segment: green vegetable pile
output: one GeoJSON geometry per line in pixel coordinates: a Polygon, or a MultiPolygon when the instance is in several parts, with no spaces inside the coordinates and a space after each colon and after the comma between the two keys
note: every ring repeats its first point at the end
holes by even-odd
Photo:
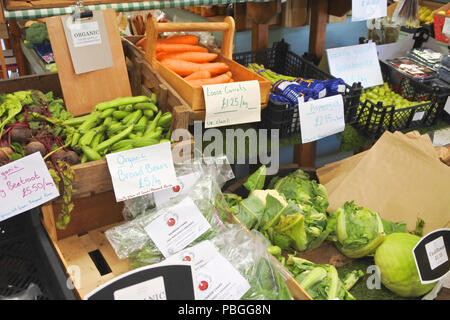
{"type": "Polygon", "coordinates": [[[315,264],[312,262],[294,255],[289,255],[286,262],[281,256],[276,256],[293,275],[298,284],[315,300],[357,300],[349,291],[364,274],[363,270],[355,270],[346,274],[343,279],[339,278],[338,271],[333,265],[327,264],[315,264]]]}
{"type": "Polygon", "coordinates": [[[405,127],[409,118],[415,106],[423,106],[422,111],[428,112],[431,106],[430,101],[426,101],[416,102],[407,100],[402,96],[391,89],[388,83],[384,83],[383,85],[363,90],[360,99],[361,103],[358,109],[358,126],[367,126],[370,131],[380,128],[383,130],[389,129],[390,127],[400,129],[405,127]]]}
{"type": "Polygon", "coordinates": [[[225,195],[233,213],[239,221],[249,229],[259,230],[273,244],[285,250],[307,251],[317,247],[328,237],[327,224],[327,218],[328,196],[323,186],[310,179],[308,174],[299,169],[283,178],[276,177],[271,180],[267,189],[263,190],[265,184],[266,166],[261,166],[248,180],[244,185],[250,192],[249,196],[243,199],[238,196],[229,194],[225,195]]]}
{"type": "Polygon", "coordinates": [[[62,195],[62,211],[56,223],[59,228],[64,228],[70,219],[69,214],[73,207],[71,199],[73,190],[72,184],[74,180],[74,175],[70,165],[78,162],[78,155],[73,151],[67,150],[61,137],[64,133],[64,128],[58,125],[58,121],[46,121],[50,119],[57,118],[59,122],[72,118],[71,114],[66,111],[63,100],[54,98],[52,92],[45,94],[36,90],[29,90],[0,95],[0,166],[36,152],[40,152],[47,164],[57,187],[62,195]]]}
{"type": "Polygon", "coordinates": [[[33,47],[33,45],[41,45],[49,41],[49,37],[47,29],[45,23],[36,22],[29,26],[25,31],[25,39],[24,44],[28,47],[33,47]]]}
{"type": "Polygon", "coordinates": [[[360,259],[375,256],[375,262],[381,271],[381,282],[396,295],[403,297],[418,297],[430,291],[435,284],[424,286],[420,283],[412,254],[412,249],[419,239],[423,231],[424,220],[418,219],[415,231],[407,232],[405,222],[391,222],[381,218],[379,213],[358,205],[351,201],[346,202],[334,212],[327,214],[328,202],[327,193],[323,186],[310,179],[309,175],[301,170],[297,170],[284,177],[273,177],[265,190],[266,167],[262,166],[243,183],[249,194],[246,199],[234,194],[224,194],[228,204],[237,220],[249,229],[259,230],[272,244],[269,250],[294,276],[295,280],[308,292],[313,299],[355,299],[349,290],[364,273],[360,270],[353,270],[340,280],[336,268],[331,265],[320,265],[296,256],[299,253],[306,252],[319,246],[325,241],[331,241],[344,256],[354,259],[360,259]]]}
{"type": "Polygon", "coordinates": [[[157,106],[157,97],[153,93],[151,97],[141,96],[117,98],[113,100],[97,104],[92,112],[86,115],[70,119],[61,123],[67,128],[70,133],[67,137],[66,143],[81,156],[81,163],[103,159],[107,153],[118,152],[152,145],[164,142],[170,142],[171,132],[171,124],[172,116],[171,112],[162,113],[157,106]]]}

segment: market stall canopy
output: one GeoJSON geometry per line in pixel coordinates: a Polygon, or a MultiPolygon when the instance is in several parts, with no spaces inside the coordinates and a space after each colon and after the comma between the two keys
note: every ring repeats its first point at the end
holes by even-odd
{"type": "MultiPolygon", "coordinates": [[[[84,0],[85,10],[104,10],[112,7],[116,12],[162,9],[181,7],[221,4],[226,4],[238,2],[270,2],[270,0],[253,0],[249,1],[229,0],[180,0],[158,1],[122,1],[119,3],[113,0],[84,0]]],[[[5,18],[8,20],[33,19],[58,15],[72,14],[73,9],[72,7],[76,1],[64,0],[59,0],[55,1],[49,0],[33,0],[29,1],[15,0],[5,0],[4,9],[5,18]]]]}

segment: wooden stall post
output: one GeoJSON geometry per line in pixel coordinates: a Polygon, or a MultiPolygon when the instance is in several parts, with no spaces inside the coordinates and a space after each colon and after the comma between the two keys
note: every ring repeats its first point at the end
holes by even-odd
{"type": "Polygon", "coordinates": [[[263,49],[268,47],[269,21],[274,17],[281,12],[281,0],[276,0],[274,1],[261,3],[249,2],[247,4],[247,17],[252,23],[252,50],[256,50],[263,49]]]}

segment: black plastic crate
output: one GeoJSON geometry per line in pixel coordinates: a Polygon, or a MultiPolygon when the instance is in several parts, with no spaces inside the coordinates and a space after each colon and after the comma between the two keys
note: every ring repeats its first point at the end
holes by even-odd
{"type": "MultiPolygon", "coordinates": [[[[283,40],[274,43],[272,48],[233,54],[233,60],[247,67],[250,63],[257,63],[277,73],[289,76],[309,78],[320,80],[326,80],[336,78],[328,73],[320,69],[311,62],[288,50],[290,45],[283,40]]],[[[285,104],[274,103],[269,100],[268,106],[262,110],[262,116],[261,127],[268,129],[280,129],[279,133],[280,137],[285,137],[295,133],[300,132],[300,125],[298,107],[285,104]]],[[[362,89],[361,85],[356,83],[351,86],[346,85],[346,89],[343,95],[345,118],[346,123],[352,123],[355,121],[356,113],[362,89]]]]}
{"type": "Polygon", "coordinates": [[[384,81],[390,85],[391,89],[405,98],[411,101],[428,101],[409,108],[397,109],[393,106],[384,106],[380,103],[375,103],[367,100],[358,107],[356,115],[356,121],[352,124],[359,132],[368,137],[373,138],[377,138],[383,134],[386,130],[392,132],[399,130],[409,130],[429,127],[435,125],[441,117],[449,92],[447,89],[434,85],[432,81],[422,82],[409,77],[398,71],[387,63],[380,61],[380,65],[384,81]]]}
{"type": "Polygon", "coordinates": [[[47,235],[41,224],[39,216],[40,212],[38,208],[0,222],[0,295],[9,297],[25,291],[31,283],[37,284],[42,294],[36,297],[39,300],[71,300],[75,299],[73,293],[67,286],[67,277],[61,266],[61,264],[47,235]]]}

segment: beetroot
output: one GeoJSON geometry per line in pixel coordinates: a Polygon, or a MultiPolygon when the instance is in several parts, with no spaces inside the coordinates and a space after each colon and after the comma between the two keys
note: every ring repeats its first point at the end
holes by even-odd
{"type": "Polygon", "coordinates": [[[28,143],[32,136],[31,130],[27,127],[20,126],[16,126],[11,129],[10,134],[11,140],[23,144],[28,143]]]}
{"type": "Polygon", "coordinates": [[[36,141],[32,141],[28,143],[24,148],[26,155],[28,155],[32,154],[36,152],[40,152],[43,158],[47,153],[47,151],[45,147],[41,142],[36,141]]]}
{"type": "Polygon", "coordinates": [[[2,147],[4,148],[0,148],[0,166],[2,166],[10,162],[10,159],[8,155],[10,155],[14,152],[13,151],[11,148],[7,147],[2,147]]]}
{"type": "Polygon", "coordinates": [[[80,158],[76,152],[72,151],[67,151],[65,157],[65,161],[71,165],[74,165],[80,162],[80,158]]]}

